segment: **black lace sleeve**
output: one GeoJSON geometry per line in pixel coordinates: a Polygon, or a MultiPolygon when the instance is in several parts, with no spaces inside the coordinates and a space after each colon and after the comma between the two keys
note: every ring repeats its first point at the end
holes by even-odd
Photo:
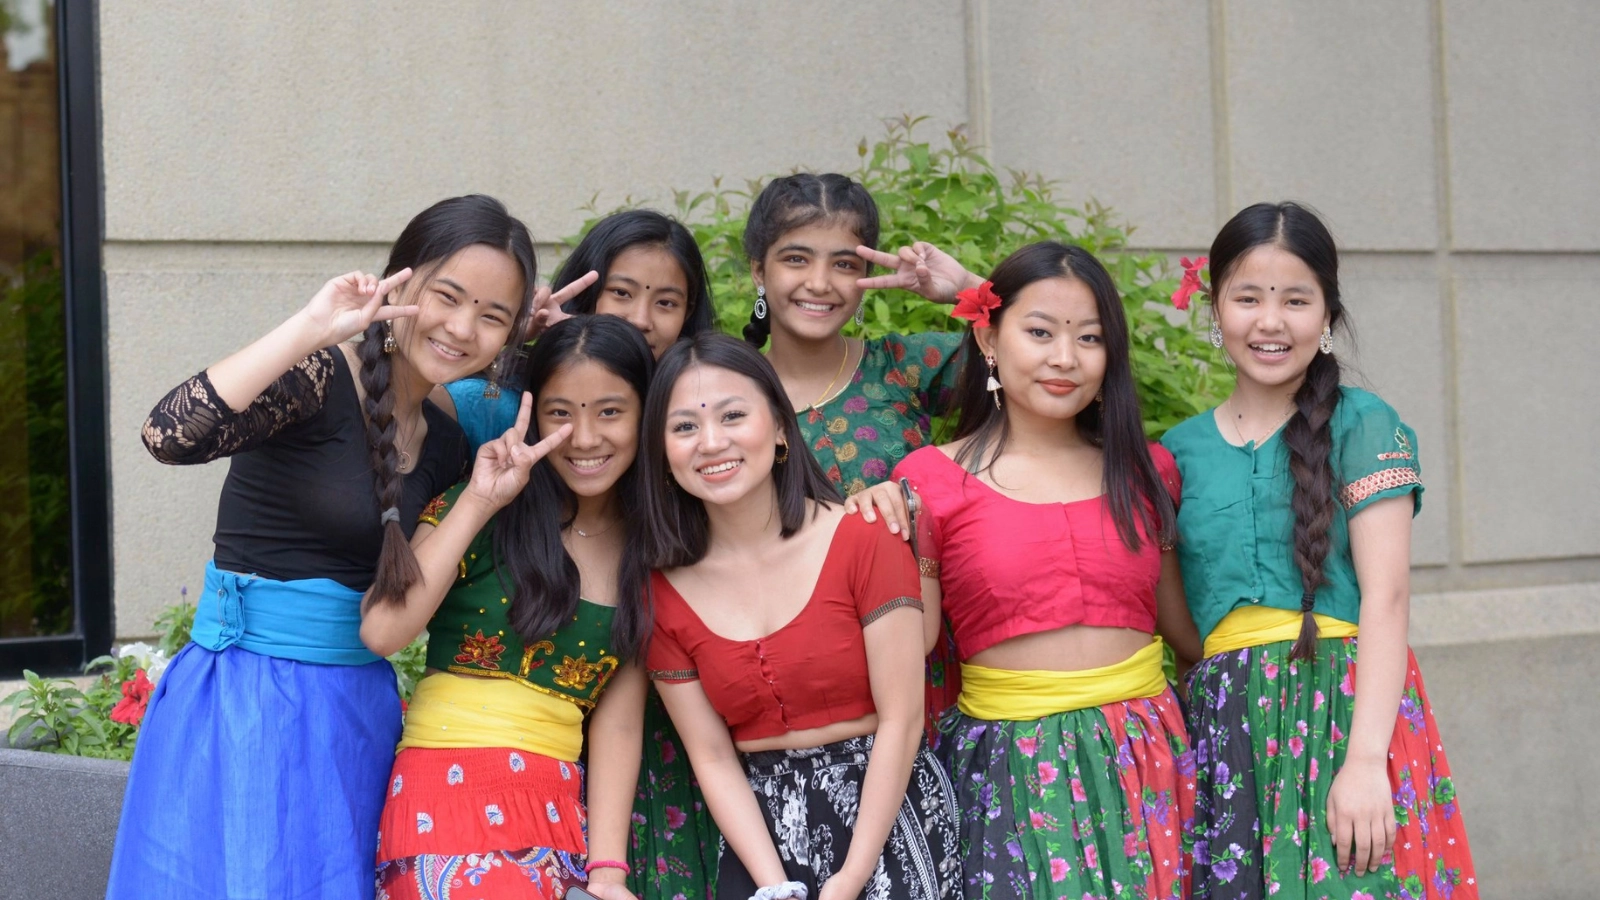
{"type": "Polygon", "coordinates": [[[158,403],[142,427],[143,444],[159,462],[176,465],[200,464],[248,450],[267,440],[287,426],[305,420],[322,408],[330,378],[336,369],[333,355],[342,351],[330,347],[307,356],[263,391],[244,411],[234,411],[220,398],[204,370],[175,388],[158,403]]]}

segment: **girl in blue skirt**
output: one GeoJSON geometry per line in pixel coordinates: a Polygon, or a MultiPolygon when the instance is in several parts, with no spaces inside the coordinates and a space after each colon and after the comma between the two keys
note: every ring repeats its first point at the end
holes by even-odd
{"type": "Polygon", "coordinates": [[[399,603],[420,572],[406,540],[425,503],[461,478],[467,459],[461,428],[425,399],[434,386],[484,369],[536,319],[534,247],[526,227],[492,197],[468,196],[441,201],[415,217],[396,241],[382,279],[356,271],[329,281],[300,312],[254,343],[179,385],[159,403],[143,427],[146,446],[164,464],[197,464],[231,456],[191,644],[173,660],[152,699],[132,765],[108,887],[109,898],[372,898],[379,815],[402,721],[392,666],[362,645],[359,632],[363,591],[372,603],[399,603]]]}

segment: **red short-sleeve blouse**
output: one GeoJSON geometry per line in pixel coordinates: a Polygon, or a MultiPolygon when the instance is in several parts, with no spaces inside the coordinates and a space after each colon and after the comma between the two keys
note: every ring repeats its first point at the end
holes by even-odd
{"type": "Polygon", "coordinates": [[[646,665],[651,679],[668,682],[700,681],[711,703],[727,723],[734,741],[754,740],[854,719],[875,712],[869,683],[863,629],[889,611],[904,605],[921,609],[919,573],[910,550],[882,522],[868,523],[859,515],[845,515],[838,524],[810,599],[793,620],[766,637],[747,641],[729,640],[712,632],[660,571],[652,574],[656,621],[646,665]]]}
{"type": "MultiPolygon", "coordinates": [[[[894,470],[893,477],[907,479],[921,500],[918,555],[937,564],[944,614],[948,617],[963,660],[1010,638],[1077,625],[1131,628],[1153,633],[1156,616],[1155,588],[1161,573],[1160,547],[1139,527],[1141,548],[1133,553],[1123,542],[1103,496],[1069,503],[1032,504],[1006,497],[970,473],[932,445],[909,454],[894,470]]],[[[1174,457],[1157,443],[1148,447],[1161,479],[1176,504],[1181,492],[1174,457]]]]}

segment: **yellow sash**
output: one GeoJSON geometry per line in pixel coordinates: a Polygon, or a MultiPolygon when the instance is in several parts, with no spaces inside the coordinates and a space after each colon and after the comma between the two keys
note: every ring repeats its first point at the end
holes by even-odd
{"type": "MultiPolygon", "coordinates": [[[[1226,615],[1204,642],[1203,655],[1208,658],[1215,655],[1270,643],[1297,640],[1302,622],[1302,613],[1298,611],[1253,605],[1236,608],[1226,615]]],[[[1341,638],[1358,636],[1358,625],[1324,615],[1314,613],[1319,638],[1341,638]]]]}
{"type": "Polygon", "coordinates": [[[1167,688],[1162,662],[1164,649],[1158,636],[1148,645],[1121,662],[1099,668],[1069,672],[996,669],[963,663],[961,667],[962,685],[957,704],[963,714],[984,720],[1031,720],[1054,714],[1097,707],[1116,702],[1157,696],[1167,688]]]}
{"type": "Polygon", "coordinates": [[[420,681],[408,706],[399,750],[413,747],[435,749],[472,748],[514,748],[569,762],[576,762],[582,748],[582,710],[571,701],[541,693],[513,680],[435,673],[420,681]]]}

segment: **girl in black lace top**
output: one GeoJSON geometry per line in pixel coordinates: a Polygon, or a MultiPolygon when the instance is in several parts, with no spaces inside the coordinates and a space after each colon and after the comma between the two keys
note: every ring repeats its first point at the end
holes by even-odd
{"type": "Polygon", "coordinates": [[[535,255],[527,228],[492,197],[470,196],[441,201],[412,220],[396,241],[382,279],[356,271],[328,282],[301,311],[262,338],[178,386],[159,403],[144,426],[145,445],[164,464],[193,464],[232,457],[219,505],[214,555],[196,613],[193,642],[169,665],[148,709],[131,772],[108,890],[108,897],[233,896],[372,898],[377,824],[401,719],[392,668],[360,644],[359,627],[363,591],[369,603],[400,603],[419,574],[407,535],[426,502],[459,479],[467,463],[463,438],[457,425],[425,399],[434,386],[491,367],[510,344],[529,333],[547,296],[534,297],[535,255]]]}

